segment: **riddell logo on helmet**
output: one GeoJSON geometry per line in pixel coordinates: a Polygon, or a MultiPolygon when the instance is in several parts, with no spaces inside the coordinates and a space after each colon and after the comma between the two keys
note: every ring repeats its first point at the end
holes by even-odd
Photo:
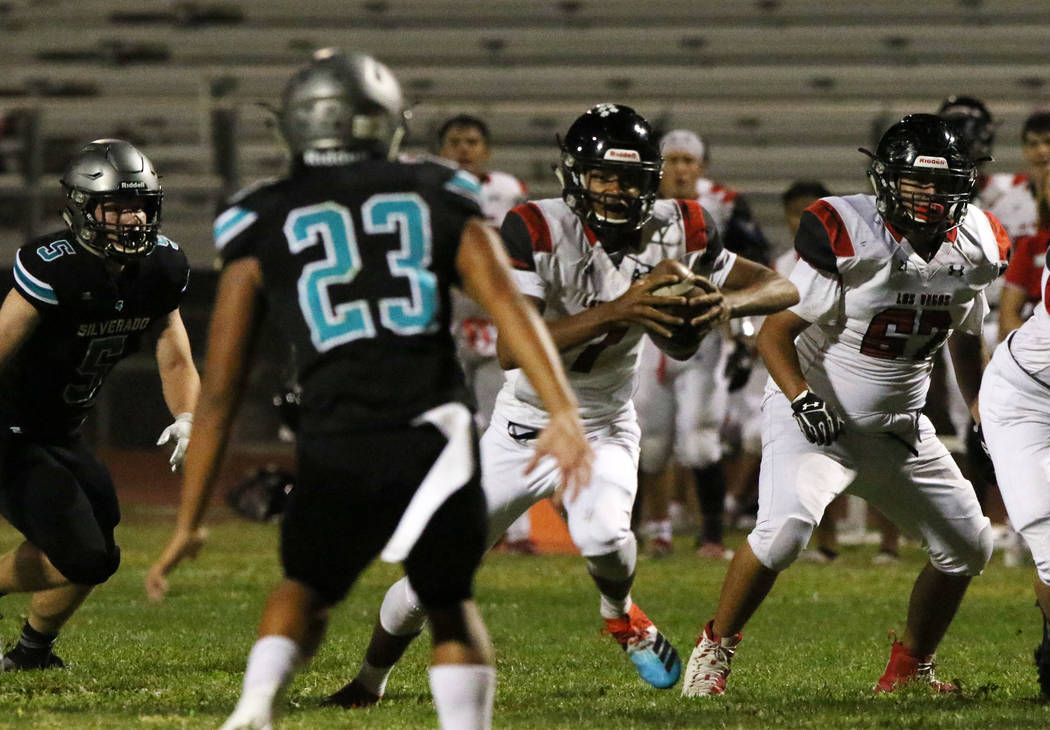
{"type": "Polygon", "coordinates": [[[611,148],[605,152],[603,159],[634,162],[641,162],[640,154],[634,150],[611,148]]]}
{"type": "Polygon", "coordinates": [[[146,183],[142,181],[121,181],[120,186],[121,189],[140,189],[146,187],[146,183]]]}
{"type": "Polygon", "coordinates": [[[916,158],[914,165],[916,167],[922,167],[942,169],[948,169],[948,164],[946,159],[942,157],[926,156],[920,156],[916,158]]]}

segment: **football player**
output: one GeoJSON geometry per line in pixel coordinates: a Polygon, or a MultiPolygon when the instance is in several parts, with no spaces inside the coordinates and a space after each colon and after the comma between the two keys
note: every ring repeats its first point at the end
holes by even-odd
{"type": "Polygon", "coordinates": [[[1050,281],[1044,250],[1041,284],[1042,298],[1031,317],[997,347],[982,379],[979,399],[980,427],[993,463],[1001,494],[1012,525],[1022,537],[1034,559],[1037,575],[1034,588],[1043,619],[1043,639],[1035,654],[1040,687],[1044,696],[1050,698],[1050,298],[1047,291],[1050,281]]]}
{"type": "Polygon", "coordinates": [[[28,617],[17,645],[3,659],[3,670],[61,667],[64,662],[51,651],[58,632],[95,586],[105,582],[117,569],[121,555],[113,534],[120,515],[112,478],[104,465],[89,451],[79,431],[113,366],[153,338],[165,400],[176,421],[164,431],[158,443],[175,442],[171,468],[179,468],[189,437],[200,382],[178,307],[187,286],[189,267],[186,256],[174,242],[160,235],[162,189],[152,163],[134,146],[118,139],[98,139],[79,150],[60,179],[66,196],[63,216],[68,228],[38,238],[17,249],[13,285],[0,308],[0,513],[26,537],[24,543],[0,557],[0,593],[33,592],[28,617]]]}
{"type": "MultiPolygon", "coordinates": [[[[647,120],[626,106],[607,103],[595,106],[572,123],[561,145],[562,198],[534,201],[511,210],[501,227],[520,288],[545,318],[580,403],[581,414],[596,455],[592,479],[575,501],[565,503],[571,537],[583,556],[600,595],[600,616],[643,680],[659,689],[675,685],[682,666],[675,650],[631,597],[637,549],[630,516],[637,488],[639,430],[631,398],[642,338],[648,332],[667,337],[682,326],[702,331],[731,317],[778,310],[797,300],[795,287],[772,271],[722,249],[715,227],[696,201],[657,200],[661,169],[660,151],[647,120]],[[650,274],[665,259],[679,259],[691,268],[698,282],[712,282],[722,290],[692,298],[655,296],[653,290],[680,280],[675,274],[650,274]],[[695,306],[690,320],[668,312],[664,304],[695,306]]],[[[502,339],[498,340],[500,361],[509,371],[481,445],[483,484],[488,507],[490,542],[531,505],[554,492],[558,477],[553,465],[524,473],[534,441],[552,416],[538,398],[534,383],[502,339]]],[[[389,672],[423,624],[415,582],[404,578],[388,591],[358,676],[329,700],[347,707],[373,704],[383,695],[389,672]]]]}
{"type": "Polygon", "coordinates": [[[157,599],[167,590],[165,574],[201,546],[200,526],[223,452],[264,306],[296,346],[301,401],[296,445],[298,474],[281,525],[281,557],[285,578],[271,594],[246,669],[242,697],[223,729],[271,727],[275,696],[319,646],[328,613],[376,556],[404,564],[434,629],[430,685],[442,728],[490,728],[495,679],[487,633],[471,598],[473,577],[485,547],[485,500],[479,483],[473,415],[449,329],[449,286],[459,282],[496,318],[502,346],[525,368],[551,418],[532,444],[524,467],[555,473],[559,489],[588,483],[591,457],[572,394],[542,321],[517,290],[497,236],[483,221],[478,203],[480,187],[474,175],[433,159],[394,159],[403,130],[403,98],[397,78],[373,57],[324,49],[286,84],[279,114],[279,126],[294,155],[290,175],[239,194],[216,219],[215,237],[224,266],[213,316],[195,442],[189,453],[175,534],[147,576],[147,591],[157,599]]]}
{"type": "Polygon", "coordinates": [[[875,691],[890,692],[905,682],[921,681],[941,691],[955,688],[934,678],[932,657],[973,576],[981,573],[992,552],[992,531],[972,489],[922,413],[932,359],[949,336],[959,383],[968,404],[975,400],[980,374],[980,332],[987,305],[982,291],[1000,274],[1000,245],[1007,235],[996,219],[970,204],[976,169],[946,122],[933,115],[913,114],[890,127],[879,142],[868,172],[876,194],[823,198],[806,209],[794,245],[800,257],[790,276],[803,296],[799,305],[765,319],[757,344],[771,376],[765,399],[759,521],[731,562],[714,618],[706,623],[688,663],[682,694],[700,696],[722,694],[743,626],[763,601],[778,575],[800,555],[829,502],[847,490],[868,500],[907,532],[921,535],[930,558],[912,589],[906,628],[875,691]]]}
{"type": "MultiPolygon", "coordinates": [[[[723,545],[723,517],[726,489],[726,480],[722,463],[721,429],[726,417],[729,397],[729,382],[725,371],[729,350],[724,333],[719,330],[704,338],[695,356],[683,362],[666,356],[650,339],[643,340],[635,402],[642,434],[640,454],[640,489],[646,508],[646,520],[643,526],[652,554],[659,555],[672,551],[672,528],[669,505],[679,477],[684,476],[695,488],[702,519],[698,545],[698,556],[712,559],[728,559],[733,555],[723,545]],[[692,480],[682,473],[682,469],[692,470],[692,480]]],[[[665,133],[660,142],[663,170],[660,186],[661,198],[697,200],[707,210],[696,191],[704,166],[704,145],[696,134],[688,130],[678,129],[665,133]]]]}
{"type": "MultiPolygon", "coordinates": [[[[438,130],[438,154],[478,177],[481,183],[481,207],[487,223],[498,230],[508,211],[525,201],[527,194],[525,185],[508,173],[487,170],[486,166],[491,154],[491,139],[487,123],[474,116],[463,114],[448,118],[438,130]]],[[[480,433],[487,428],[496,397],[505,379],[496,354],[496,327],[490,316],[471,299],[453,289],[452,312],[452,331],[456,340],[458,356],[477,405],[476,418],[480,433]]],[[[502,546],[509,551],[524,554],[536,554],[537,548],[530,536],[531,526],[529,516],[526,512],[508,528],[502,546]]]]}

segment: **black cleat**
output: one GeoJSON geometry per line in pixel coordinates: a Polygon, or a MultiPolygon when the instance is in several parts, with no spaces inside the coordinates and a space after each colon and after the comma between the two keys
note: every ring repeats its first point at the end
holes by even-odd
{"type": "Polygon", "coordinates": [[[322,706],[338,706],[346,709],[363,708],[373,706],[379,702],[380,697],[366,688],[355,679],[350,682],[341,689],[328,697],[322,702],[322,706]]]}
{"type": "Polygon", "coordinates": [[[1044,697],[1050,699],[1050,627],[1044,617],[1043,624],[1043,638],[1041,643],[1036,649],[1034,653],[1034,658],[1036,666],[1040,688],[1044,697]]]}
{"type": "Polygon", "coordinates": [[[4,655],[0,661],[0,670],[5,672],[41,669],[60,669],[65,667],[64,661],[50,650],[46,652],[30,652],[17,644],[10,652],[4,655]]]}

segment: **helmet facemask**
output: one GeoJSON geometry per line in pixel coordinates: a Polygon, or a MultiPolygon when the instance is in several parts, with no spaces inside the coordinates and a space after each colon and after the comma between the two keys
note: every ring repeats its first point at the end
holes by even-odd
{"type": "Polygon", "coordinates": [[[148,255],[155,247],[160,227],[162,191],[145,191],[132,195],[125,193],[90,193],[73,187],[67,191],[67,203],[64,217],[76,235],[78,242],[94,253],[108,257],[131,259],[148,255]]]}
{"type": "Polygon", "coordinates": [[[976,179],[976,170],[951,170],[942,158],[929,158],[931,167],[925,166],[920,156],[918,164],[913,166],[891,165],[875,160],[868,173],[878,199],[878,210],[883,219],[903,231],[927,237],[941,236],[961,225],[971,199],[976,179]]]}
{"type": "Polygon", "coordinates": [[[580,216],[602,242],[606,249],[616,249],[625,236],[639,230],[652,216],[652,208],[657,197],[662,172],[660,164],[641,162],[618,162],[579,160],[567,152],[563,152],[559,177],[563,184],[563,197],[576,214],[580,216]]]}

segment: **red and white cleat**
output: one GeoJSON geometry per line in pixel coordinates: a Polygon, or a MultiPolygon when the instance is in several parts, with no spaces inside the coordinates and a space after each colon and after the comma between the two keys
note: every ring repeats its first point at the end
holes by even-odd
{"type": "Polygon", "coordinates": [[[717,637],[712,633],[712,621],[706,624],[699,639],[689,658],[686,668],[683,682],[682,697],[698,697],[720,695],[725,692],[727,679],[730,672],[730,662],[742,637],[740,633],[726,637],[717,637]]]}
{"type": "Polygon", "coordinates": [[[917,682],[928,685],[932,690],[942,693],[958,692],[958,687],[950,682],[944,682],[937,679],[934,674],[935,665],[933,661],[933,655],[922,657],[917,657],[911,654],[901,642],[895,641],[892,646],[890,660],[883,675],[878,681],[873,690],[876,694],[893,692],[904,685],[917,682]]]}

